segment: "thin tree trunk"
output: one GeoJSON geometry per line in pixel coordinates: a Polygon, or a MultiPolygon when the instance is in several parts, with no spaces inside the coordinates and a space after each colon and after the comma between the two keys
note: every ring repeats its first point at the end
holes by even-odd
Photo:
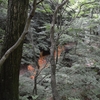
{"type": "Polygon", "coordinates": [[[60,100],[58,92],[56,86],[56,63],[54,55],[55,51],[56,45],[54,37],[54,31],[56,19],[57,14],[59,10],[62,6],[64,6],[65,3],[66,5],[67,0],[64,1],[56,7],[56,8],[53,15],[51,26],[50,33],[51,47],[50,54],[51,52],[50,56],[51,54],[51,61],[50,59],[51,67],[51,86],[52,90],[53,100],[60,100]]]}

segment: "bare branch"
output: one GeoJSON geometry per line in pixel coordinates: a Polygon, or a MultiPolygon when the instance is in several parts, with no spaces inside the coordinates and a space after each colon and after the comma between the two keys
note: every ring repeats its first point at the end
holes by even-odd
{"type": "Polygon", "coordinates": [[[37,2],[36,6],[37,5],[44,1],[45,0],[41,0],[38,2],[37,2]]]}

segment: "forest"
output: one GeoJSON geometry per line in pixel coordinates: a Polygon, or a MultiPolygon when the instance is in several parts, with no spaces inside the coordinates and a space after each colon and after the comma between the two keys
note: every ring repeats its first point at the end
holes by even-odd
{"type": "Polygon", "coordinates": [[[100,1],[98,0],[0,0],[0,100],[100,100],[100,1]]]}

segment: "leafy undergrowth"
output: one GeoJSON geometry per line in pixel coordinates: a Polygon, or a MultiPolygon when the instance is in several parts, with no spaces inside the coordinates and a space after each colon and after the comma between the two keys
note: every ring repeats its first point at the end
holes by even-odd
{"type": "MultiPolygon", "coordinates": [[[[74,53],[66,54],[63,59],[63,53],[62,55],[58,62],[56,71],[57,87],[59,94],[62,98],[63,97],[65,98],[61,100],[100,100],[100,72],[99,55],[98,48],[96,48],[98,50],[93,50],[94,48],[87,48],[83,49],[77,47],[77,49],[76,53],[74,53]],[[88,49],[88,53],[87,51],[88,49]]],[[[52,93],[50,83],[51,79],[50,70],[50,66],[46,68],[45,68],[40,74],[38,78],[38,96],[31,98],[35,98],[33,100],[37,99],[38,100],[49,100],[48,98],[52,97],[52,93]]],[[[28,77],[30,76],[28,72],[26,72],[26,73],[20,76],[20,87],[19,85],[21,99],[20,100],[28,100],[28,97],[31,96],[32,96],[32,92],[34,84],[33,80],[28,77]]]]}
{"type": "MultiPolygon", "coordinates": [[[[58,69],[57,70],[57,87],[60,95],[62,96],[62,95],[66,96],[66,100],[100,100],[100,78],[99,71],[96,67],[74,66],[70,68],[66,67],[62,67],[58,69]],[[73,98],[75,99],[70,99],[73,98]]],[[[47,100],[45,99],[51,96],[50,77],[51,79],[50,72],[50,68],[46,68],[41,74],[38,79],[38,100],[47,100]],[[44,79],[42,78],[45,77],[44,79]],[[42,98],[44,99],[41,99],[42,98]]],[[[20,95],[24,97],[24,96],[29,97],[27,96],[32,95],[33,84],[33,80],[28,77],[24,75],[22,76],[20,76],[20,88],[19,86],[20,91],[20,95]]],[[[27,98],[26,100],[28,100],[27,98]]]]}

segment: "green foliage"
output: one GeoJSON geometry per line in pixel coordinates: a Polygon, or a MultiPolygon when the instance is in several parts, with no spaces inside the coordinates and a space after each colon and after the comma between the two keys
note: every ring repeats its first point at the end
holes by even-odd
{"type": "Polygon", "coordinates": [[[84,96],[82,95],[86,95],[88,97],[86,98],[91,98],[91,100],[99,100],[96,96],[97,94],[95,93],[100,93],[95,91],[95,90],[100,91],[99,84],[100,86],[99,82],[100,80],[98,81],[96,80],[98,79],[96,79],[98,75],[97,76],[95,70],[92,69],[87,67],[77,67],[69,68],[71,69],[64,67],[66,68],[60,69],[60,74],[59,72],[58,74],[56,75],[60,77],[57,77],[60,88],[59,86],[59,90],[62,95],[66,94],[69,98],[71,97],[75,98],[79,98],[79,100],[84,100],[84,96]],[[65,73],[64,75],[64,77],[61,73],[65,73]]]}
{"type": "Polygon", "coordinates": [[[0,28],[0,43],[4,42],[3,41],[3,38],[5,31],[0,28]]]}
{"type": "Polygon", "coordinates": [[[51,14],[52,12],[52,10],[49,2],[48,4],[44,2],[43,1],[40,5],[39,3],[39,7],[36,9],[36,13],[37,12],[41,13],[39,12],[44,13],[51,14]]]}
{"type": "Polygon", "coordinates": [[[7,0],[0,0],[0,5],[7,4],[7,0]]]}
{"type": "Polygon", "coordinates": [[[33,40],[34,42],[33,43],[35,44],[32,44],[30,35],[29,37],[28,35],[27,38],[28,43],[24,43],[23,48],[22,60],[22,64],[26,63],[27,64],[34,64],[34,59],[33,50],[33,46],[31,45],[34,45],[35,53],[36,58],[39,58],[41,50],[40,52],[40,48],[44,50],[49,50],[49,46],[50,46],[49,42],[50,41],[45,39],[49,36],[48,35],[45,31],[39,32],[37,33],[35,30],[35,34],[32,35],[33,40]]]}
{"type": "Polygon", "coordinates": [[[34,80],[30,79],[30,75],[31,77],[30,72],[26,72],[26,73],[20,76],[19,79],[19,94],[23,96],[28,95],[32,95],[33,86],[34,80]]]}
{"type": "MultiPolygon", "coordinates": [[[[58,44],[63,45],[67,43],[68,42],[77,41],[77,44],[75,48],[72,52],[65,54],[65,58],[71,58],[72,60],[72,64],[71,68],[68,68],[67,63],[68,65],[68,61],[65,59],[63,59],[63,52],[62,54],[59,58],[59,60],[57,64],[57,72],[56,76],[57,80],[57,88],[61,96],[65,94],[68,99],[69,100],[99,100],[100,98],[100,97],[98,97],[100,94],[100,49],[99,51],[100,46],[99,39],[100,41],[99,35],[94,34],[94,30],[96,32],[100,32],[100,25],[99,27],[100,21],[100,16],[99,18],[100,11],[99,2],[96,1],[95,3],[89,3],[87,2],[94,1],[92,0],[70,0],[69,7],[64,7],[62,11],[59,11],[58,14],[57,18],[60,14],[62,15],[61,19],[57,19],[58,20],[62,20],[60,24],[56,20],[55,29],[55,41],[56,41],[58,34],[59,36],[58,44]],[[70,24],[70,22],[72,18],[72,22],[70,24]],[[81,8],[80,10],[81,5],[83,5],[81,8]]],[[[51,19],[46,19],[49,14],[52,16],[52,11],[54,10],[50,8],[52,7],[47,3],[43,3],[43,6],[42,4],[38,5],[41,7],[38,7],[36,13],[38,13],[36,17],[37,18],[36,22],[34,19],[34,24],[32,27],[33,29],[35,24],[37,28],[35,28],[32,34],[33,39],[35,46],[35,55],[39,57],[40,52],[39,48],[46,50],[51,46],[47,44],[50,39],[49,34],[51,23],[51,19]],[[40,13],[41,17],[37,17],[40,13]],[[47,17],[46,15],[47,12],[47,17]]],[[[38,98],[43,98],[47,97],[51,95],[50,78],[51,78],[50,73],[50,68],[46,68],[40,75],[38,79],[39,88],[38,93],[40,94],[38,98]]],[[[24,60],[22,59],[24,63],[29,63],[34,62],[33,57],[32,43],[29,43],[30,39],[30,37],[29,37],[28,41],[25,45],[24,43],[23,52],[23,56],[24,60]]],[[[55,1],[53,2],[58,2],[56,1],[55,1]]]]}
{"type": "Polygon", "coordinates": [[[52,24],[48,23],[45,23],[44,27],[47,28],[45,29],[49,31],[50,29],[50,25],[52,24]]]}
{"type": "Polygon", "coordinates": [[[68,98],[68,100],[82,100],[80,99],[72,98],[68,98]]]}
{"type": "Polygon", "coordinates": [[[74,38],[71,36],[66,34],[62,34],[59,39],[59,44],[62,45],[67,44],[65,43],[70,42],[74,41],[74,38]]]}
{"type": "MultiPolygon", "coordinates": [[[[25,64],[33,64],[34,62],[34,58],[33,51],[32,47],[33,48],[31,43],[27,44],[24,44],[23,46],[23,50],[22,59],[21,63],[23,64],[27,63],[25,64]]],[[[35,51],[35,56],[38,57],[39,57],[40,51],[36,46],[35,51]]]]}

